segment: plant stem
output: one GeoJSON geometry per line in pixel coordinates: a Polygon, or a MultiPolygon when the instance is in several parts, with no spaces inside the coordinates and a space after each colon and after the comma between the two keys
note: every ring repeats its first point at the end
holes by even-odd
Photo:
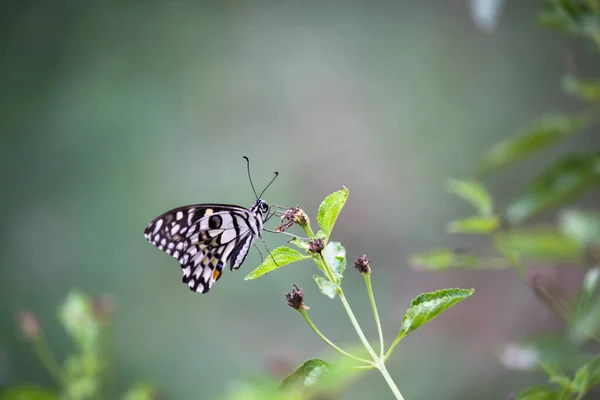
{"type": "Polygon", "coordinates": [[[404,399],[395,383],[392,378],[389,374],[387,370],[383,361],[380,361],[382,362],[376,364],[376,365],[379,370],[396,398],[396,399],[400,400],[404,400],[404,399]]]}
{"type": "Polygon", "coordinates": [[[340,286],[337,292],[340,299],[349,317],[349,318],[357,333],[366,350],[367,350],[374,361],[377,362],[379,359],[371,346],[365,336],[358,322],[355,317],[345,296],[340,286]]]}
{"type": "Polygon", "coordinates": [[[398,336],[394,341],[390,347],[388,351],[384,357],[383,356],[383,361],[386,361],[392,353],[395,348],[400,341],[404,338],[405,334],[401,332],[398,336]]]}
{"type": "Polygon", "coordinates": [[[334,349],[340,353],[355,360],[365,363],[370,364],[368,367],[371,368],[375,366],[371,361],[357,357],[343,350],[333,343],[321,333],[311,320],[304,308],[300,308],[299,311],[313,331],[327,344],[334,349]]]}
{"type": "Polygon", "coordinates": [[[58,362],[49,348],[44,338],[40,337],[34,341],[36,351],[42,363],[46,368],[59,385],[64,385],[64,379],[61,368],[58,362]]]}
{"type": "Polygon", "coordinates": [[[374,315],[378,331],[379,338],[380,344],[380,358],[384,358],[384,342],[382,328],[378,312],[373,293],[370,274],[362,274],[365,280],[374,315]]]}

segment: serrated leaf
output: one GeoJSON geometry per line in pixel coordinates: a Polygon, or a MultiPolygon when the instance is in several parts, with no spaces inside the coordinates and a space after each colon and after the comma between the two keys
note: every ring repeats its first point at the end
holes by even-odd
{"type": "Polygon", "coordinates": [[[565,138],[586,126],[589,118],[581,116],[555,115],[550,115],[540,119],[531,126],[515,136],[497,143],[488,151],[484,155],[480,161],[477,168],[479,175],[486,175],[507,165],[518,161],[535,152],[551,145],[565,138]]]}
{"type": "Polygon", "coordinates": [[[555,163],[530,184],[524,195],[518,200],[508,207],[506,215],[509,222],[518,223],[530,217],[547,208],[563,204],[584,192],[600,182],[600,153],[592,153],[564,158],[555,163]]]}
{"type": "Polygon", "coordinates": [[[0,390],[0,400],[58,400],[59,396],[53,390],[32,386],[18,386],[14,387],[5,388],[0,390]]]}
{"type": "Polygon", "coordinates": [[[343,187],[343,189],[328,195],[320,205],[318,211],[318,216],[317,220],[319,225],[325,233],[327,238],[329,237],[338,216],[344,206],[348,196],[349,192],[347,188],[343,187]]]}
{"type": "Polygon", "coordinates": [[[415,270],[443,270],[453,268],[484,269],[504,269],[510,266],[506,261],[500,258],[481,257],[449,249],[436,249],[429,252],[418,254],[411,256],[409,263],[415,270]]]}
{"type": "Polygon", "coordinates": [[[329,372],[330,368],[329,364],[320,359],[310,359],[304,363],[291,374],[285,378],[281,384],[280,389],[284,390],[293,385],[299,385],[304,388],[313,386],[329,372]]]}
{"type": "Polygon", "coordinates": [[[339,287],[339,283],[334,283],[322,276],[314,275],[313,277],[320,291],[329,298],[334,299],[336,294],[339,287]]]}
{"type": "Polygon", "coordinates": [[[594,212],[583,212],[575,210],[567,210],[560,213],[559,226],[563,232],[584,246],[595,243],[600,243],[600,213],[594,212]]]}
{"type": "Polygon", "coordinates": [[[500,218],[496,216],[491,216],[487,217],[481,216],[473,216],[467,218],[451,221],[448,225],[447,229],[449,233],[457,233],[480,234],[488,234],[494,232],[500,225],[500,218]]]}
{"type": "Polygon", "coordinates": [[[283,266],[299,261],[311,258],[310,256],[304,255],[295,250],[288,247],[283,246],[277,248],[272,251],[270,256],[266,257],[262,264],[247,275],[244,279],[247,280],[255,279],[263,275],[273,271],[283,266]]]}
{"type": "Polygon", "coordinates": [[[556,400],[556,396],[553,390],[550,388],[542,386],[535,386],[523,390],[516,395],[514,400],[556,400]]]}
{"type": "Polygon", "coordinates": [[[534,261],[576,261],[583,255],[583,247],[578,243],[566,235],[553,228],[521,228],[509,231],[496,233],[494,236],[494,241],[500,252],[511,254],[521,260],[534,261]]]}
{"type": "Polygon", "coordinates": [[[472,295],[475,289],[456,289],[445,289],[429,293],[424,293],[418,296],[412,301],[411,306],[407,311],[403,319],[400,335],[405,335],[415,330],[426,323],[430,321],[454,305],[472,295]]]}
{"type": "Polygon", "coordinates": [[[573,75],[569,74],[564,76],[561,83],[563,89],[567,94],[579,99],[590,102],[594,102],[600,100],[600,81],[585,80],[573,75]]]}
{"type": "Polygon", "coordinates": [[[59,319],[62,323],[66,331],[75,341],[80,348],[85,353],[94,353],[98,348],[98,344],[100,332],[100,326],[95,317],[92,303],[90,298],[77,290],[72,290],[67,296],[66,300],[59,308],[58,313],[59,319]]]}
{"type": "Polygon", "coordinates": [[[323,256],[329,266],[333,271],[336,279],[341,280],[346,267],[346,252],[344,247],[338,242],[329,242],[326,247],[323,253],[323,256]]]}
{"type": "Polygon", "coordinates": [[[487,216],[491,215],[493,206],[492,197],[485,187],[481,183],[470,180],[448,179],[446,183],[446,187],[448,191],[461,197],[473,205],[479,213],[480,215],[487,216]]]}

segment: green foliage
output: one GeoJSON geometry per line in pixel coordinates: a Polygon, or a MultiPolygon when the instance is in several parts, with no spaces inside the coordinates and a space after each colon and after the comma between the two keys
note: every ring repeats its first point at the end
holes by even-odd
{"type": "Polygon", "coordinates": [[[330,367],[326,362],[320,359],[312,359],[305,362],[292,373],[284,379],[280,387],[282,389],[286,389],[293,385],[299,385],[303,387],[309,387],[315,385],[323,376],[329,372],[330,367]]]}
{"type": "Polygon", "coordinates": [[[554,391],[550,388],[542,386],[535,386],[525,389],[520,392],[515,396],[515,400],[555,400],[556,398],[554,391]]]}
{"type": "MultiPolygon", "coordinates": [[[[580,400],[595,386],[600,384],[600,356],[587,350],[588,341],[600,342],[600,297],[597,292],[600,281],[600,215],[597,210],[593,212],[571,209],[559,209],[569,202],[578,200],[583,194],[598,188],[600,181],[600,149],[590,149],[589,152],[562,155],[550,163],[504,211],[492,210],[493,196],[479,183],[452,182],[451,191],[458,193],[476,206],[480,215],[454,220],[448,224],[448,233],[473,233],[487,236],[502,260],[486,256],[476,256],[459,250],[435,249],[411,256],[411,265],[418,270],[443,270],[451,268],[483,269],[513,267],[520,276],[526,277],[527,269],[531,262],[558,263],[587,268],[581,287],[574,299],[565,297],[558,281],[545,281],[542,275],[532,275],[528,283],[543,303],[565,321],[564,333],[553,335],[537,335],[507,346],[501,358],[506,367],[522,370],[541,369],[547,374],[551,386],[536,386],[522,390],[514,398],[522,400],[580,400]],[[559,208],[557,223],[551,226],[525,225],[535,215],[559,208]]],[[[476,175],[482,177],[502,169],[555,144],[579,131],[592,127],[596,130],[599,115],[597,105],[600,100],[600,81],[567,74],[561,82],[564,93],[586,102],[587,108],[571,115],[555,114],[541,118],[519,134],[501,141],[484,153],[476,167],[476,175]]],[[[546,0],[540,19],[543,24],[590,42],[600,49],[600,0],[546,0]]]]}
{"type": "Polygon", "coordinates": [[[507,220],[512,223],[517,223],[533,216],[539,212],[550,207],[561,205],[590,189],[600,183],[600,151],[587,154],[572,155],[559,160],[552,165],[529,185],[528,190],[516,201],[510,205],[506,213],[507,220]]]}
{"type": "Polygon", "coordinates": [[[481,176],[487,175],[492,172],[516,162],[571,135],[586,126],[588,118],[580,116],[561,115],[552,115],[542,118],[524,131],[513,137],[507,139],[496,144],[483,155],[477,167],[478,174],[481,176]]]}
{"type": "Polygon", "coordinates": [[[452,221],[448,225],[447,230],[451,233],[485,234],[493,233],[500,225],[500,218],[493,216],[486,217],[476,216],[469,217],[452,221]]]}
{"type": "MultiPolygon", "coordinates": [[[[20,326],[26,337],[32,341],[37,354],[43,364],[56,381],[56,389],[48,389],[29,386],[13,387],[0,391],[0,400],[51,400],[55,399],[68,400],[77,400],[94,399],[111,396],[107,389],[107,375],[110,368],[109,355],[104,345],[108,333],[106,327],[110,324],[112,316],[112,305],[108,299],[104,298],[93,299],[76,290],[72,290],[58,310],[59,319],[69,337],[73,340],[76,351],[66,356],[64,363],[59,363],[50,349],[34,315],[26,312],[27,323],[20,326]]],[[[155,398],[156,387],[148,383],[141,386],[137,384],[124,396],[125,400],[151,400],[155,398]]]]}
{"type": "Polygon", "coordinates": [[[346,251],[344,247],[338,242],[329,242],[323,252],[323,256],[325,260],[333,272],[334,275],[338,281],[341,281],[344,272],[346,267],[346,251]]]}
{"type": "Polygon", "coordinates": [[[329,298],[334,299],[337,292],[340,286],[338,282],[332,282],[328,279],[324,277],[318,275],[314,275],[313,277],[320,291],[329,298]]]}
{"type": "Polygon", "coordinates": [[[282,246],[275,249],[271,252],[271,255],[266,258],[261,265],[249,273],[244,279],[247,280],[255,279],[286,265],[299,261],[310,258],[309,256],[306,256],[291,248],[282,246]]]}
{"type": "Polygon", "coordinates": [[[415,330],[433,319],[454,305],[472,295],[475,290],[469,289],[444,289],[434,292],[428,293],[424,293],[416,297],[412,302],[410,307],[403,318],[400,334],[405,335],[415,330]]]}
{"type": "Polygon", "coordinates": [[[492,214],[493,206],[493,201],[491,195],[482,184],[474,181],[453,179],[449,179],[446,183],[446,187],[448,191],[461,197],[473,205],[482,217],[490,216],[492,214]]]}
{"type": "Polygon", "coordinates": [[[344,187],[342,190],[333,193],[326,197],[319,207],[317,220],[319,225],[324,232],[327,239],[328,239],[338,216],[345,204],[349,194],[348,189],[344,187]]]}
{"type": "Polygon", "coordinates": [[[16,386],[18,387],[13,387],[2,390],[0,390],[0,400],[58,400],[60,397],[53,391],[49,389],[42,388],[31,386],[16,386]]]}
{"type": "Polygon", "coordinates": [[[577,242],[567,235],[554,228],[521,228],[499,233],[494,236],[494,240],[497,247],[504,253],[512,254],[518,259],[522,261],[546,261],[550,260],[571,261],[578,261],[581,257],[583,253],[583,247],[577,242]]]}
{"type": "Polygon", "coordinates": [[[443,270],[453,268],[484,269],[501,269],[510,267],[508,263],[501,259],[489,257],[480,257],[457,250],[447,249],[435,249],[428,252],[412,255],[408,263],[417,270],[443,270]]]}
{"type": "Polygon", "coordinates": [[[564,76],[562,82],[562,87],[564,92],[576,98],[589,102],[595,102],[600,100],[600,81],[593,81],[585,80],[573,75],[569,74],[564,76]]]}

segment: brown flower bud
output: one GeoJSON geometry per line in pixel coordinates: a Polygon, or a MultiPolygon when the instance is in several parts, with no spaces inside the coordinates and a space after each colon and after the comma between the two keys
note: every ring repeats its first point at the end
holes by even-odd
{"type": "Polygon", "coordinates": [[[282,232],[289,228],[295,223],[303,227],[307,226],[309,222],[308,216],[306,214],[300,207],[299,205],[298,205],[283,212],[282,213],[280,221],[280,225],[276,227],[276,232],[282,232]],[[283,223],[284,219],[288,222],[283,223]]]}
{"type": "Polygon", "coordinates": [[[309,242],[309,247],[308,249],[311,253],[316,254],[320,253],[324,248],[324,242],[323,240],[319,238],[315,238],[309,242]]]}
{"type": "Polygon", "coordinates": [[[286,293],[285,295],[288,305],[294,309],[299,310],[300,308],[309,309],[303,302],[303,297],[304,293],[302,289],[295,284],[294,283],[293,288],[291,293],[286,293]]]}
{"type": "Polygon", "coordinates": [[[362,274],[369,274],[371,273],[371,269],[369,263],[369,261],[365,254],[361,256],[358,256],[354,264],[355,268],[362,274]]]}
{"type": "Polygon", "coordinates": [[[17,324],[20,330],[27,339],[32,340],[36,340],[40,338],[42,334],[39,322],[35,315],[27,311],[22,310],[17,312],[17,324]]]}

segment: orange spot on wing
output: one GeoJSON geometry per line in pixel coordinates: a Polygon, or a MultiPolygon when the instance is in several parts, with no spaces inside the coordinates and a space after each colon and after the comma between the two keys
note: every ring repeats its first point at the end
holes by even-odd
{"type": "Polygon", "coordinates": [[[215,280],[216,281],[219,277],[221,273],[220,271],[215,269],[213,272],[213,280],[215,280]]]}

